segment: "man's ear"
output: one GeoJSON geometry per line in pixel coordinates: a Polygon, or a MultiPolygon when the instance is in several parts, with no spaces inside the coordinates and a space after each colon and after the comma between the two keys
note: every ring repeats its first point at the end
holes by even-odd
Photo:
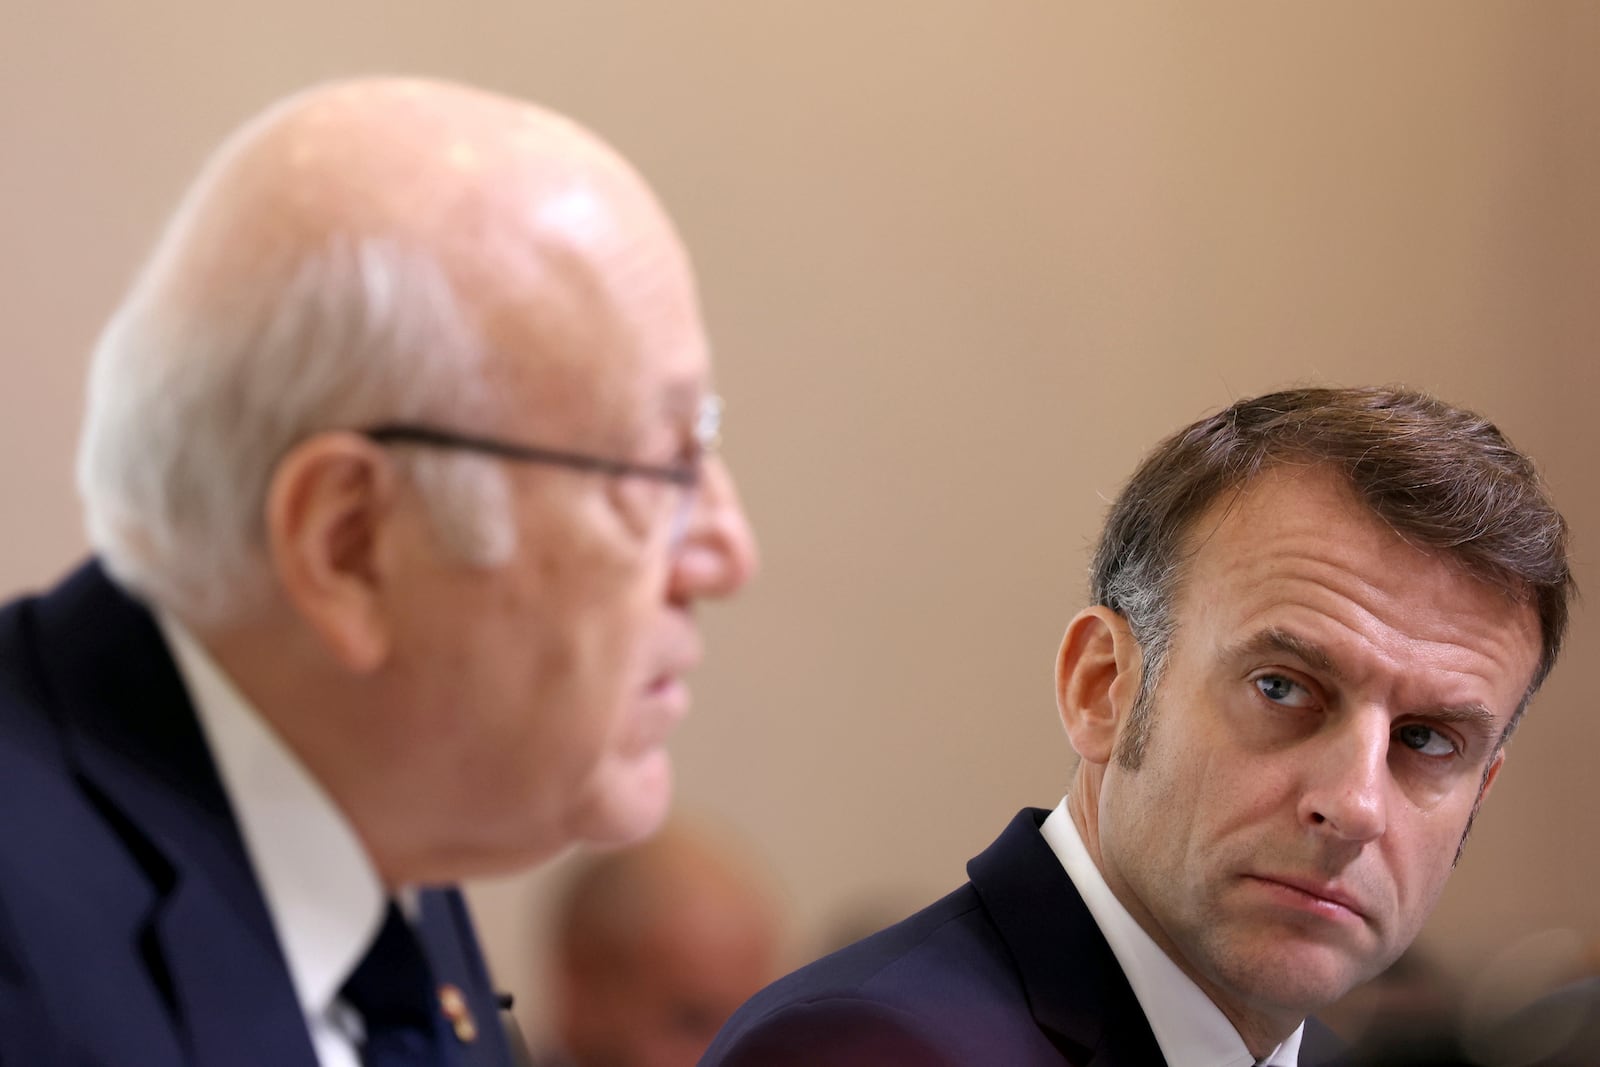
{"type": "Polygon", "coordinates": [[[1084,609],[1069,623],[1057,658],[1056,673],[1058,710],[1071,744],[1084,760],[1097,764],[1110,763],[1117,732],[1137,697],[1142,666],[1142,651],[1122,616],[1109,608],[1097,605],[1084,609]]]}
{"type": "Polygon", "coordinates": [[[1505,749],[1503,745],[1492,758],[1485,772],[1475,804],[1480,804],[1488,794],[1498,776],[1506,757],[1505,749]]]}
{"type": "Polygon", "coordinates": [[[265,515],[269,556],[288,602],[338,663],[352,672],[364,673],[377,668],[388,654],[391,634],[383,604],[382,533],[396,503],[398,480],[392,464],[380,448],[352,433],[326,433],[313,436],[292,449],[276,466],[268,488],[265,515]]]}

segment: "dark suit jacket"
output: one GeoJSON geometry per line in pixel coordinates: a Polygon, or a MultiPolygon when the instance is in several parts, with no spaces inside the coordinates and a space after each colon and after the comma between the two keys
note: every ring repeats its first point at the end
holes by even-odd
{"type": "MultiPolygon", "coordinates": [[[[0,609],[0,1066],[80,1065],[140,1067],[314,1067],[315,1060],[302,1012],[224,791],[176,668],[150,613],[90,564],[46,596],[13,602],[0,609]]],[[[453,982],[467,994],[483,1036],[458,1052],[461,1064],[508,1064],[491,987],[459,893],[443,890],[422,893],[421,936],[440,982],[453,982]]]]}
{"type": "MultiPolygon", "coordinates": [[[[808,966],[769,987],[741,1008],[709,1049],[700,1067],[782,1067],[801,1064],[1009,1067],[1149,1067],[1165,1063],[1149,1025],[1114,956],[1072,882],[1037,829],[1048,812],[1025,808],[990,847],[967,864],[970,882],[911,918],[808,966]]],[[[1320,1062],[1317,1047],[1329,1034],[1308,1024],[1300,1062],[1304,1066],[1320,1062]]]]}

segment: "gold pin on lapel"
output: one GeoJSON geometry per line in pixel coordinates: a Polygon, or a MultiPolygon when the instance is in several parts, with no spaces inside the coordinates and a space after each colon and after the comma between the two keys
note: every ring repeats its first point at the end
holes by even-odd
{"type": "Polygon", "coordinates": [[[473,1043],[478,1035],[478,1028],[464,994],[456,985],[446,983],[439,986],[438,993],[441,1011],[450,1024],[457,1039],[463,1043],[473,1043]]]}

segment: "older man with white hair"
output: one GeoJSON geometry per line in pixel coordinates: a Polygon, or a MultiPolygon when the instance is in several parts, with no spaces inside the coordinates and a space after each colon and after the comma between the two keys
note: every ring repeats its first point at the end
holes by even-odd
{"type": "Polygon", "coordinates": [[[96,558],[52,591],[0,609],[0,1056],[0,1063],[285,1066],[509,1063],[494,1020],[495,1002],[456,881],[530,866],[576,841],[626,842],[655,829],[670,799],[666,738],[687,709],[686,675],[700,659],[694,603],[736,592],[755,568],[754,545],[726,467],[713,455],[719,416],[690,266],[673,228],[640,178],[612,151],[569,121],[521,102],[439,82],[376,78],[310,89],[244,126],[207,164],[95,351],[78,473],[96,558]]]}

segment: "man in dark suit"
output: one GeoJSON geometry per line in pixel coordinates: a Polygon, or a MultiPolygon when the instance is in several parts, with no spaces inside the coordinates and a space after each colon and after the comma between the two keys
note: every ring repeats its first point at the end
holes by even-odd
{"type": "Polygon", "coordinates": [[[1571,592],[1565,526],[1530,462],[1484,419],[1411,391],[1304,389],[1244,400],[1171,436],[1142,463],[1112,509],[1093,564],[1093,604],[1071,620],[1056,661],[1061,722],[1080,760],[1068,793],[1054,811],[1026,810],[967,868],[971,882],[917,915],[779,981],[742,1007],[702,1061],[712,1067],[830,1063],[1293,1067],[1323,1062],[1337,1051],[1308,1015],[1389,965],[1411,941],[1436,902],[1525,706],[1556,660],[1571,592]]]}
{"type": "Polygon", "coordinates": [[[97,557],[51,592],[0,608],[0,1062],[7,1066],[291,1067],[509,1062],[491,990],[456,880],[532,865],[576,841],[627,842],[653,830],[665,813],[671,782],[664,742],[688,705],[684,677],[700,656],[693,603],[734,592],[752,573],[754,547],[728,473],[711,452],[719,413],[689,263],[670,224],[639,177],[607,147],[568,121],[525,104],[445,83],[379,78],[318,88],[282,103],[240,131],[210,161],[97,346],[78,473],[97,557]]]}

